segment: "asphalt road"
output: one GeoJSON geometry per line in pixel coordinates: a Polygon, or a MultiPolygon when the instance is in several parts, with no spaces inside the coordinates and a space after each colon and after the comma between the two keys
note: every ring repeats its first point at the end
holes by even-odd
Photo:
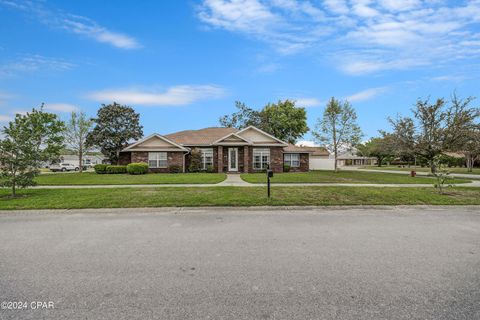
{"type": "Polygon", "coordinates": [[[27,310],[0,310],[0,319],[423,319],[480,319],[480,211],[479,207],[457,208],[418,208],[278,210],[253,209],[159,210],[109,210],[51,213],[0,213],[0,301],[21,301],[27,303],[27,310]],[[35,301],[46,302],[39,305],[51,309],[39,309],[35,301]]]}

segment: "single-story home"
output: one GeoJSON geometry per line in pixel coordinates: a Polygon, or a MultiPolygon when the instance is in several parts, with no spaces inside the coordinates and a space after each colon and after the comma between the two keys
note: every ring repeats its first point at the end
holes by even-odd
{"type": "Polygon", "coordinates": [[[188,170],[192,150],[197,149],[201,154],[202,170],[213,168],[213,172],[260,172],[269,168],[275,172],[283,172],[284,164],[288,164],[293,172],[309,171],[309,157],[313,151],[308,148],[298,147],[285,142],[253,126],[241,130],[224,127],[213,127],[197,130],[187,130],[165,135],[153,134],[129,145],[120,152],[119,163],[123,165],[134,162],[144,162],[149,164],[150,172],[169,172],[169,167],[173,165],[181,167],[184,172],[188,170]]]}
{"type": "MultiPolygon", "coordinates": [[[[347,150],[343,150],[343,152],[339,152],[337,159],[337,163],[338,167],[351,166],[361,166],[376,165],[378,160],[374,157],[368,157],[359,155],[358,149],[352,147],[347,150]]],[[[331,157],[334,158],[334,154],[332,154],[331,157]]]]}

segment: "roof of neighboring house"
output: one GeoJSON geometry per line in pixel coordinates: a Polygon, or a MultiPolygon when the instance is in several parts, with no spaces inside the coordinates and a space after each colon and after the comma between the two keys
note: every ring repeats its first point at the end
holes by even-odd
{"type": "Polygon", "coordinates": [[[461,152],[444,152],[443,154],[450,157],[457,158],[464,158],[465,156],[465,154],[461,152]]]}
{"type": "Polygon", "coordinates": [[[167,138],[179,144],[188,146],[189,145],[209,145],[218,140],[230,134],[239,131],[235,128],[217,127],[210,127],[206,128],[197,130],[187,130],[169,134],[164,136],[167,138]]]}
{"type": "Polygon", "coordinates": [[[284,148],[284,152],[291,153],[310,153],[311,155],[320,156],[328,156],[329,152],[323,147],[306,147],[289,144],[288,146],[284,148]]]}
{"type": "Polygon", "coordinates": [[[337,160],[375,160],[376,158],[374,157],[370,157],[360,156],[349,154],[342,154],[337,157],[337,160]]]}

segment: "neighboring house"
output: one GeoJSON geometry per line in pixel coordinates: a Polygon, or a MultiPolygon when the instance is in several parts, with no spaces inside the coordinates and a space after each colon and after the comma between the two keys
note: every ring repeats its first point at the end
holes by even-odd
{"type": "MultiPolygon", "coordinates": [[[[337,161],[337,167],[350,166],[357,166],[374,165],[377,163],[377,159],[374,157],[366,157],[358,155],[359,154],[358,149],[354,148],[355,147],[351,147],[347,150],[343,150],[338,154],[337,161]]],[[[334,159],[334,153],[330,153],[330,159],[334,159]]]]}
{"type": "Polygon", "coordinates": [[[149,164],[150,172],[169,172],[169,167],[173,165],[181,167],[184,172],[188,170],[192,150],[197,149],[201,152],[202,164],[202,170],[213,168],[213,172],[261,172],[269,168],[276,172],[282,172],[284,163],[290,165],[292,171],[309,171],[309,155],[314,152],[307,148],[295,147],[253,126],[240,130],[233,128],[213,127],[197,130],[187,130],[165,135],[153,134],[126,147],[120,154],[120,164],[126,164],[134,162],[144,162],[149,164]]]}
{"type": "MultiPolygon", "coordinates": [[[[86,166],[93,166],[93,165],[105,163],[107,161],[105,157],[101,154],[97,154],[99,155],[84,155],[82,161],[83,159],[83,164],[86,166]]],[[[61,163],[67,163],[75,165],[78,165],[79,161],[79,159],[78,155],[61,155],[59,161],[61,163]]],[[[47,166],[46,163],[45,166],[47,166]]]]}
{"type": "Polygon", "coordinates": [[[324,147],[315,147],[299,146],[302,150],[309,151],[309,170],[334,170],[334,160],[330,158],[330,154],[328,150],[324,147]]]}

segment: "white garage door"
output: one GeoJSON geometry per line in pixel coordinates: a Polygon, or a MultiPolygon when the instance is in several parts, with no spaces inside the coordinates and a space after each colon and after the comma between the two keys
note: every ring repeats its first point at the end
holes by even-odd
{"type": "Polygon", "coordinates": [[[334,159],[330,159],[322,157],[320,157],[310,156],[309,163],[309,169],[312,170],[334,170],[334,159]]]}

